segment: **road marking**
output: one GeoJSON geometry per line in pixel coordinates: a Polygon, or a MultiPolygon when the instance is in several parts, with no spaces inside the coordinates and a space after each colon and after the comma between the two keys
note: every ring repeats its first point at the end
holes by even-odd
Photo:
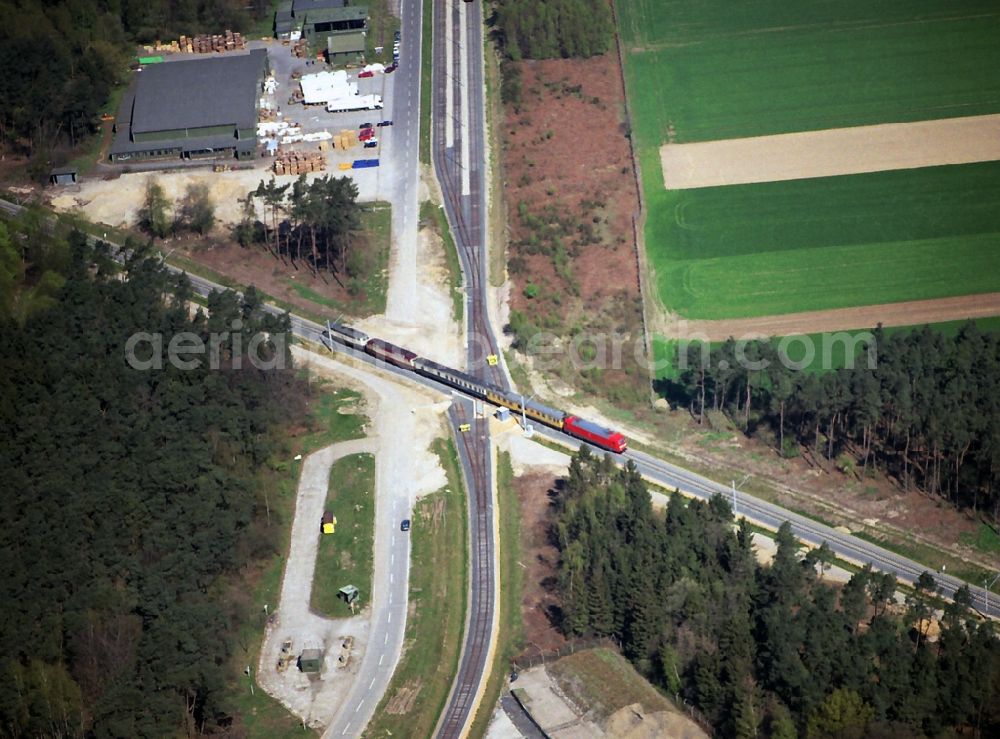
{"type": "Polygon", "coordinates": [[[391,565],[394,565],[394,554],[392,554],[391,559],[391,565]]]}
{"type": "Polygon", "coordinates": [[[392,611],[388,612],[387,621],[387,623],[391,623],[391,612],[392,611]]]}
{"type": "Polygon", "coordinates": [[[375,679],[374,676],[369,686],[370,691],[373,687],[375,682],[375,679]]]}
{"type": "Polygon", "coordinates": [[[394,577],[393,573],[390,573],[390,583],[392,584],[394,580],[394,577]]]}
{"type": "Polygon", "coordinates": [[[342,736],[347,734],[348,729],[349,731],[350,725],[350,721],[345,727],[342,733],[342,736]]]}
{"type": "Polygon", "coordinates": [[[388,639],[388,631],[385,635],[384,640],[384,644],[386,644],[388,639]]]}
{"type": "Polygon", "coordinates": [[[362,699],[356,708],[355,712],[357,713],[360,709],[362,706],[364,702],[364,700],[362,699]]]}
{"type": "Polygon", "coordinates": [[[378,663],[380,667],[383,663],[384,657],[385,655],[383,654],[381,655],[380,656],[379,663],[378,663]]]}

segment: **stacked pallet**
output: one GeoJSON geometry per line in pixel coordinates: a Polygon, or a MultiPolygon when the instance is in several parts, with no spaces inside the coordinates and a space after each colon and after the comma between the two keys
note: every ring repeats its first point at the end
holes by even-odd
{"type": "Polygon", "coordinates": [[[325,171],[325,157],[320,153],[287,152],[280,155],[274,161],[274,172],[279,175],[297,175],[310,172],[325,171]]]}
{"type": "Polygon", "coordinates": [[[178,41],[174,42],[182,52],[193,53],[205,53],[222,52],[246,49],[246,43],[241,33],[232,31],[227,29],[223,34],[203,34],[192,37],[181,35],[178,41]]]}
{"type": "Polygon", "coordinates": [[[358,144],[357,131],[345,129],[340,131],[340,133],[333,136],[333,144],[336,149],[348,150],[354,147],[358,144]]]}

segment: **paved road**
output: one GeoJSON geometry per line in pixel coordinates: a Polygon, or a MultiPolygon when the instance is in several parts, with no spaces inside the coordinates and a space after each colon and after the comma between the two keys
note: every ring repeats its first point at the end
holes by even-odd
{"type": "Polygon", "coordinates": [[[411,321],[417,310],[417,238],[419,215],[419,184],[420,93],[422,10],[421,0],[404,0],[400,8],[401,22],[400,59],[398,71],[388,76],[392,85],[383,118],[394,121],[394,126],[381,129],[382,145],[388,155],[382,161],[390,165],[380,176],[389,178],[390,182],[380,181],[380,190],[389,193],[393,205],[391,226],[394,244],[392,259],[397,262],[387,293],[387,318],[403,323],[411,321]]]}

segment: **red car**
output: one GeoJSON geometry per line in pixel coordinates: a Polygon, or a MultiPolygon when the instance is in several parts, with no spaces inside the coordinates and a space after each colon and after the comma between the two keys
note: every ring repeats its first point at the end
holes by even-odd
{"type": "Polygon", "coordinates": [[[358,137],[360,141],[366,141],[374,136],[374,128],[366,128],[361,131],[358,137]]]}
{"type": "Polygon", "coordinates": [[[374,73],[371,71],[364,71],[360,73],[359,73],[358,77],[361,78],[369,78],[374,77],[374,73]]]}

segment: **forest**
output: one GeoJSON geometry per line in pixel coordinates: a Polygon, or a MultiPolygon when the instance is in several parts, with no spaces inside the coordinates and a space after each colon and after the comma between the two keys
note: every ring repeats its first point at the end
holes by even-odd
{"type": "Polygon", "coordinates": [[[499,0],[491,22],[504,53],[510,60],[582,57],[588,57],[604,53],[610,48],[614,30],[610,6],[607,0],[553,0],[549,2],[531,2],[527,0],[499,0]]]}
{"type": "Polygon", "coordinates": [[[0,153],[26,154],[32,158],[34,176],[46,176],[53,154],[78,145],[80,141],[97,130],[99,114],[114,87],[124,82],[134,44],[175,39],[180,34],[247,29],[252,21],[271,13],[267,0],[198,0],[48,0],[39,3],[28,0],[0,0],[0,153]]]}
{"type": "Polygon", "coordinates": [[[750,342],[743,351],[733,339],[720,345],[691,344],[684,346],[686,368],[676,381],[661,381],[658,388],[673,404],[688,408],[700,424],[711,410],[724,412],[745,432],[767,440],[786,457],[804,453],[818,468],[834,468],[863,479],[878,470],[904,489],[916,488],[977,513],[989,513],[995,526],[1000,524],[1000,396],[1000,335],[981,332],[974,322],[967,323],[952,338],[926,327],[916,332],[887,334],[879,327],[873,332],[874,366],[870,367],[866,356],[858,357],[854,368],[820,372],[800,371],[785,366],[773,342],[750,342]]]}
{"type": "Polygon", "coordinates": [[[864,568],[843,585],[824,581],[832,554],[825,545],[803,555],[787,523],[777,532],[775,554],[767,567],[757,562],[750,527],[744,518],[735,524],[727,500],[717,496],[707,503],[672,494],[665,511],[654,512],[647,488],[633,464],[618,469],[609,457],[595,457],[584,448],[573,458],[566,478],[557,486],[551,532],[560,552],[558,583],[562,601],[561,624],[566,634],[614,637],[637,668],[681,704],[692,704],[720,737],[903,737],[971,734],[995,737],[1000,730],[1000,644],[990,623],[983,623],[972,611],[969,590],[963,587],[932,624],[931,614],[939,606],[933,577],[925,572],[902,607],[893,603],[896,579],[864,568]]]}
{"type": "Polygon", "coordinates": [[[262,312],[256,292],[211,294],[207,314],[188,312],[189,283],[164,270],[159,258],[139,245],[120,267],[105,244],[90,245],[82,233],[53,233],[48,221],[30,215],[21,222],[0,223],[0,422],[5,434],[0,450],[0,587],[6,610],[0,633],[0,734],[14,736],[162,737],[220,732],[237,720],[224,691],[238,648],[234,636],[250,614],[237,574],[278,550],[279,522],[267,525],[265,492],[254,481],[265,460],[282,449],[288,424],[302,415],[306,387],[295,377],[287,347],[276,339],[289,331],[289,319],[262,312]],[[183,369],[168,360],[161,369],[135,370],[126,359],[127,340],[137,332],[160,333],[166,342],[185,331],[203,340],[218,335],[218,369],[203,355],[193,368],[183,369]],[[280,366],[271,370],[247,360],[252,356],[280,366]],[[268,338],[255,348],[249,339],[257,334],[268,338]]]}

